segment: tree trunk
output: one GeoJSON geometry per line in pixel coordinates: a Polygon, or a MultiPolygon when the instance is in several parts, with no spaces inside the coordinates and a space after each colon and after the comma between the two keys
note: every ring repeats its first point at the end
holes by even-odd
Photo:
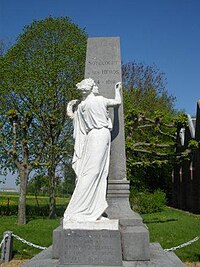
{"type": "Polygon", "coordinates": [[[51,166],[48,170],[48,176],[50,180],[50,207],[49,205],[50,210],[49,215],[49,219],[57,218],[56,217],[56,209],[55,192],[56,183],[55,174],[55,168],[51,168],[51,166]]]}
{"type": "Polygon", "coordinates": [[[20,190],[18,206],[18,224],[26,224],[26,198],[27,188],[28,172],[27,170],[23,170],[19,172],[20,178],[20,190]]]}

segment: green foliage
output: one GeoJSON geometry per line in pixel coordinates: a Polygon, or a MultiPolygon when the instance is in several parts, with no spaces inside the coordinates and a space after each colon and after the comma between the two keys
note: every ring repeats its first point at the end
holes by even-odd
{"type": "Polygon", "coordinates": [[[71,196],[73,193],[75,186],[75,184],[74,179],[73,179],[67,178],[69,179],[66,179],[59,184],[56,189],[56,195],[59,196],[71,196]]]}
{"type": "MultiPolygon", "coordinates": [[[[34,175],[28,182],[28,187],[27,192],[29,195],[42,196],[48,196],[49,194],[51,184],[50,186],[50,184],[49,177],[44,175],[34,175]]],[[[74,173],[70,174],[69,172],[63,181],[63,178],[61,181],[60,177],[56,177],[55,188],[55,195],[58,197],[67,196],[71,196],[74,190],[75,184],[75,177],[74,173]]],[[[68,169],[70,169],[68,165],[66,165],[65,168],[68,167],[68,169]]]]}
{"type": "Polygon", "coordinates": [[[178,132],[179,132],[181,128],[184,128],[188,126],[188,118],[186,114],[182,113],[177,116],[179,117],[174,118],[174,123],[176,127],[178,132]]]}
{"type": "MultiPolygon", "coordinates": [[[[50,216],[49,215],[49,205],[34,206],[30,205],[26,205],[26,214],[27,218],[31,218],[39,216],[46,217],[50,216]]],[[[9,216],[18,215],[18,205],[12,205],[8,206],[0,206],[0,216],[9,216]]],[[[66,205],[57,205],[56,208],[56,213],[57,217],[62,217],[66,208],[66,205]]]]}
{"type": "Polygon", "coordinates": [[[19,159],[23,154],[20,148],[22,138],[24,139],[24,133],[26,133],[25,140],[28,145],[29,151],[29,159],[33,160],[33,165],[39,150],[38,148],[44,147],[43,152],[49,153],[53,151],[52,157],[48,159],[49,164],[53,164],[52,160],[56,158],[58,154],[63,154],[68,155],[71,144],[69,136],[71,133],[71,125],[66,117],[66,108],[67,102],[78,95],[75,89],[75,84],[83,78],[85,59],[87,34],[76,25],[68,18],[54,18],[50,17],[40,21],[35,21],[31,24],[25,27],[23,32],[19,37],[15,45],[9,49],[5,55],[1,57],[0,75],[1,81],[0,109],[1,121],[4,125],[2,138],[6,136],[3,144],[12,150],[13,139],[12,132],[13,124],[8,124],[6,118],[7,116],[10,122],[17,121],[17,138],[16,142],[19,159]]]}
{"type": "Polygon", "coordinates": [[[130,200],[131,206],[133,209],[135,211],[141,214],[152,213],[163,211],[163,210],[166,205],[166,194],[160,190],[157,190],[152,193],[146,191],[142,192],[138,192],[135,190],[131,190],[130,196],[130,200]]]}
{"type": "Polygon", "coordinates": [[[49,178],[47,176],[39,175],[34,175],[28,182],[28,186],[27,193],[30,194],[37,196],[38,195],[44,195],[46,192],[48,195],[49,191],[49,178]]]}
{"type": "MultiPolygon", "coordinates": [[[[42,197],[38,196],[37,198],[34,196],[27,196],[26,214],[28,218],[36,217],[37,216],[48,217],[49,213],[49,198],[47,197],[42,197]]],[[[16,215],[17,217],[18,211],[18,201],[19,195],[17,194],[11,194],[13,195],[7,194],[1,194],[0,197],[0,216],[9,216],[16,215]]],[[[69,201],[69,198],[62,198],[56,197],[56,204],[57,202],[56,209],[56,213],[58,217],[62,217],[67,205],[69,201]]]]}
{"type": "Polygon", "coordinates": [[[164,74],[154,65],[146,65],[143,63],[130,62],[130,63],[123,64],[122,68],[122,72],[123,84],[126,89],[126,91],[130,93],[129,104],[136,110],[142,112],[148,112],[148,114],[155,114],[155,111],[159,111],[162,115],[163,111],[173,112],[173,105],[175,98],[167,93],[166,86],[166,78],[164,74]]]}
{"type": "Polygon", "coordinates": [[[81,29],[68,18],[63,17],[59,18],[50,17],[40,21],[35,21],[31,24],[26,26],[14,45],[0,59],[0,78],[1,82],[0,105],[0,121],[1,125],[0,136],[0,155],[2,156],[1,167],[17,170],[20,177],[20,185],[25,184],[27,177],[32,170],[41,174],[48,175],[51,182],[51,195],[53,199],[56,176],[56,170],[65,164],[69,164],[72,153],[73,143],[71,134],[72,132],[72,124],[66,116],[66,112],[67,102],[73,98],[79,97],[74,85],[84,77],[84,67],[85,61],[87,36],[84,30],[81,29]]]}
{"type": "Polygon", "coordinates": [[[176,151],[176,147],[179,141],[179,133],[181,128],[187,126],[187,115],[176,112],[173,107],[174,98],[167,93],[166,86],[166,80],[164,74],[159,71],[155,65],[151,66],[147,66],[142,63],[138,64],[134,62],[125,64],[123,66],[124,102],[125,124],[126,147],[127,165],[127,175],[132,187],[142,190],[146,189],[152,191],[159,187],[166,192],[169,190],[171,182],[171,173],[175,162],[182,159],[180,154],[177,159],[176,151]]]}
{"type": "Polygon", "coordinates": [[[8,48],[10,44],[11,43],[6,42],[8,41],[4,39],[0,39],[0,59],[2,55],[3,56],[8,48]]]}
{"type": "Polygon", "coordinates": [[[192,139],[192,140],[189,141],[188,147],[192,149],[193,150],[195,150],[199,148],[199,144],[198,141],[192,139]]]}

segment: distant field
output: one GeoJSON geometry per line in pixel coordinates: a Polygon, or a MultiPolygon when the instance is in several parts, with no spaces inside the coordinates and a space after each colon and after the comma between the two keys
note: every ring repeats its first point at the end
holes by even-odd
{"type": "MultiPolygon", "coordinates": [[[[26,201],[26,212],[28,217],[39,216],[48,217],[49,213],[49,197],[45,196],[38,196],[37,198],[34,196],[27,196],[26,201]]],[[[19,195],[17,194],[12,194],[1,192],[0,195],[0,216],[5,216],[17,215],[18,213],[18,203],[19,195]]],[[[69,197],[63,198],[65,197],[56,197],[56,213],[59,218],[63,215],[64,211],[66,208],[70,198],[69,197]]]]}
{"type": "MultiPolygon", "coordinates": [[[[9,201],[10,206],[11,205],[17,205],[18,203],[19,195],[15,193],[11,193],[0,192],[0,205],[7,205],[9,201]]],[[[39,205],[42,205],[49,204],[49,197],[45,196],[38,196],[36,201],[36,197],[34,196],[29,196],[29,194],[26,198],[26,204],[29,205],[36,205],[39,203],[39,205]],[[37,202],[38,199],[38,203],[37,202]]],[[[69,202],[69,197],[64,198],[60,197],[56,197],[56,204],[59,205],[64,205],[69,202]]]]}

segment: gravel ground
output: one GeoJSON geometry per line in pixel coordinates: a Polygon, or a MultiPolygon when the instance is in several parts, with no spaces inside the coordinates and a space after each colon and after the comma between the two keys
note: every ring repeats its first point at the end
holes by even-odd
{"type": "MultiPolygon", "coordinates": [[[[29,260],[12,260],[8,263],[0,263],[0,267],[21,267],[24,263],[28,261],[29,260]]],[[[184,264],[188,267],[200,267],[200,262],[196,262],[190,263],[191,262],[187,262],[184,264]]]]}
{"type": "Polygon", "coordinates": [[[184,264],[188,267],[200,267],[200,262],[196,262],[190,263],[192,262],[187,262],[184,264]]]}
{"type": "Polygon", "coordinates": [[[0,263],[0,267],[21,267],[24,263],[28,261],[29,260],[11,260],[10,262],[6,263],[0,263]]]}

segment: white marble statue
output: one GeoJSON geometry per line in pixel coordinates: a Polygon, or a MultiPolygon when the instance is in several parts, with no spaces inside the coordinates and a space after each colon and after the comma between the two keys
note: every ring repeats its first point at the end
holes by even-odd
{"type": "Polygon", "coordinates": [[[67,108],[67,113],[69,117],[73,119],[74,127],[74,131],[73,136],[75,140],[74,153],[72,165],[76,175],[76,187],[64,215],[63,225],[66,222],[75,222],[94,221],[103,219],[102,215],[108,206],[106,199],[106,195],[107,179],[109,167],[111,138],[110,131],[112,128],[112,123],[109,117],[108,110],[109,107],[115,107],[121,105],[121,98],[120,94],[121,86],[120,82],[115,85],[115,99],[109,99],[99,96],[98,88],[93,80],[91,78],[85,79],[76,85],[78,90],[80,90],[82,94],[82,101],[74,100],[70,101],[67,108]]]}

